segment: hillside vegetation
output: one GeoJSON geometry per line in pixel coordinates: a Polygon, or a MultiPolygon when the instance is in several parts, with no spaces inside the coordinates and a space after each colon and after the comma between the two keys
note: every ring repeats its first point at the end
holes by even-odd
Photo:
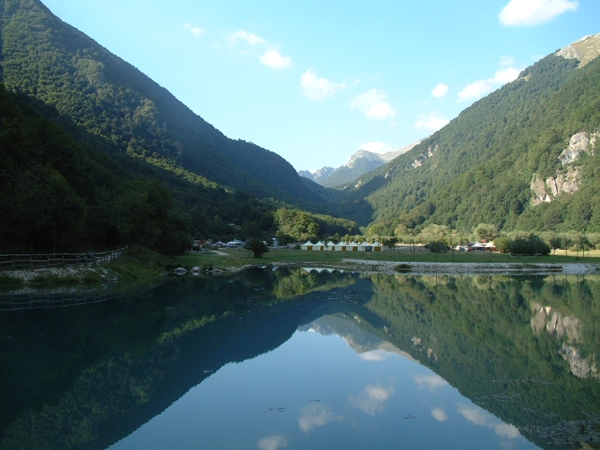
{"type": "Polygon", "coordinates": [[[60,116],[66,116],[78,126],[106,140],[114,149],[205,184],[210,180],[223,186],[241,189],[262,197],[273,197],[297,202],[309,200],[313,202],[319,200],[300,181],[293,167],[277,154],[241,140],[231,140],[190,110],[167,91],[128,63],[115,56],[85,35],[56,17],[37,0],[1,0],[0,4],[2,81],[9,91],[25,94],[55,108],[60,116]]]}
{"type": "MultiPolygon", "coordinates": [[[[163,253],[176,254],[191,246],[192,239],[270,238],[276,235],[275,211],[282,207],[318,211],[326,210],[320,186],[300,178],[286,161],[273,153],[246,142],[230,140],[188,109],[164,89],[81,33],[56,18],[38,0],[0,0],[0,252],[51,252],[100,250],[128,244],[140,244],[163,253]]],[[[305,225],[315,224],[312,229],[341,233],[357,232],[356,224],[305,211],[305,225]]]]}
{"type": "Polygon", "coordinates": [[[360,179],[358,186],[346,189],[339,199],[345,215],[364,225],[371,222],[371,231],[381,235],[397,235],[432,224],[446,225],[451,228],[468,230],[483,222],[493,224],[500,230],[600,231],[600,183],[597,177],[600,169],[600,156],[595,145],[600,128],[600,58],[578,69],[579,60],[550,55],[524,71],[518,79],[477,102],[463,112],[447,126],[410,151],[360,179]],[[571,139],[579,133],[589,143],[571,160],[563,153],[570,145],[571,139]],[[535,190],[539,195],[540,188],[545,199],[536,201],[535,190]],[[561,186],[556,194],[552,188],[556,185],[561,186]]]}

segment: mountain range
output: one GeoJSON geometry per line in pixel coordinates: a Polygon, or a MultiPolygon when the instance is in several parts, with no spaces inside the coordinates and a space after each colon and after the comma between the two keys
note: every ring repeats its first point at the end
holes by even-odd
{"type": "Polygon", "coordinates": [[[414,143],[397,150],[381,154],[376,153],[361,149],[354,153],[344,165],[336,168],[328,167],[324,167],[315,171],[302,170],[297,172],[299,175],[315,182],[325,187],[336,188],[344,188],[356,180],[361,176],[387,163],[402,154],[410,150],[422,141],[418,141],[414,143]]]}
{"type": "Polygon", "coordinates": [[[51,13],[39,0],[0,0],[0,246],[4,251],[94,249],[137,243],[175,254],[193,239],[267,237],[283,233],[283,217],[299,217],[297,211],[303,211],[301,227],[295,227],[294,236],[323,237],[358,232],[358,224],[367,235],[396,236],[415,234],[433,223],[468,232],[479,223],[489,223],[501,230],[600,232],[600,154],[597,150],[600,125],[600,34],[586,37],[546,57],[523,71],[517,79],[471,105],[442,129],[413,146],[382,156],[361,149],[339,168],[299,174],[278,154],[245,141],[231,140],[138,70],[51,13]]]}

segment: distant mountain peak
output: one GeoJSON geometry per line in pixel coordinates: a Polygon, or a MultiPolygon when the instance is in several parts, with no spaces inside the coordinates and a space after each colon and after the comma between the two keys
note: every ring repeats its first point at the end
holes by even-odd
{"type": "Polygon", "coordinates": [[[600,55],[600,33],[586,36],[567,46],[557,52],[556,55],[561,56],[567,59],[576,59],[580,61],[579,67],[583,67],[591,61],[600,55]]]}
{"type": "Polygon", "coordinates": [[[325,187],[336,187],[350,184],[366,173],[376,169],[381,166],[391,161],[398,156],[407,152],[423,141],[420,140],[402,148],[382,154],[372,152],[367,150],[361,149],[352,154],[345,164],[337,168],[327,167],[314,171],[301,170],[297,172],[302,177],[307,178],[325,187]]]}
{"type": "Polygon", "coordinates": [[[374,153],[369,151],[360,149],[352,155],[349,159],[344,165],[346,167],[351,168],[355,167],[359,160],[372,161],[383,163],[383,160],[380,155],[374,153]]]}
{"type": "Polygon", "coordinates": [[[331,175],[335,171],[336,170],[332,167],[327,166],[317,170],[310,170],[312,171],[304,170],[298,171],[298,175],[311,180],[317,183],[322,184],[320,183],[331,175]]]}

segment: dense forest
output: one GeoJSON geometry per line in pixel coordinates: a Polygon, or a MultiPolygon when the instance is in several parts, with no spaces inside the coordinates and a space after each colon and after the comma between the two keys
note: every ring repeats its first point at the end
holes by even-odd
{"type": "MultiPolygon", "coordinates": [[[[275,236],[277,229],[275,215],[279,202],[258,199],[245,191],[225,189],[213,183],[200,183],[180,177],[170,171],[122,154],[99,150],[101,142],[78,140],[55,123],[42,116],[29,106],[31,99],[9,94],[0,83],[0,249],[5,252],[91,250],[110,248],[126,244],[140,244],[167,254],[179,253],[190,246],[192,239],[225,239],[275,236]]],[[[303,212],[309,226],[313,222],[318,230],[344,233],[356,230],[356,224],[331,217],[303,212]]]]}
{"type": "Polygon", "coordinates": [[[84,34],[58,19],[39,0],[1,0],[0,5],[2,30],[1,51],[3,71],[2,80],[9,91],[22,93],[56,108],[59,114],[69,118],[78,126],[108,141],[114,149],[181,174],[192,173],[222,185],[245,190],[253,194],[297,201],[319,201],[303,185],[292,166],[277,154],[244,141],[229,139],[186,107],[168,92],[131,65],[112,54],[84,34]]]}

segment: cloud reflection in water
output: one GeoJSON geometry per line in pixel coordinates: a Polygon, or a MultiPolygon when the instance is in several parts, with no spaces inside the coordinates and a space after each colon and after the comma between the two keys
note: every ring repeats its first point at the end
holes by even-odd
{"type": "Polygon", "coordinates": [[[308,434],[316,427],[321,427],[333,421],[343,421],[342,417],[336,415],[330,408],[323,405],[315,404],[311,404],[301,409],[299,417],[299,428],[304,432],[308,434]]]}
{"type": "Polygon", "coordinates": [[[414,378],[417,383],[421,389],[427,389],[431,392],[434,392],[439,389],[448,385],[449,383],[441,377],[437,375],[432,374],[430,375],[415,375],[414,378]]]}
{"type": "Polygon", "coordinates": [[[478,426],[480,426],[494,429],[495,433],[502,438],[513,439],[521,437],[521,435],[517,428],[512,425],[503,423],[496,417],[480,408],[459,404],[458,407],[458,412],[470,422],[478,426]]]}
{"type": "Polygon", "coordinates": [[[448,420],[448,417],[445,411],[441,408],[433,408],[431,412],[432,416],[439,422],[444,422],[448,420]]]}
{"type": "Polygon", "coordinates": [[[288,446],[288,441],[286,437],[280,436],[273,436],[261,439],[257,444],[257,447],[261,450],[277,450],[288,446]]]}
{"type": "Polygon", "coordinates": [[[366,413],[374,416],[383,412],[385,408],[384,403],[394,394],[394,387],[391,386],[387,387],[380,385],[370,385],[365,387],[364,391],[357,397],[350,396],[350,403],[356,408],[366,413]]]}

